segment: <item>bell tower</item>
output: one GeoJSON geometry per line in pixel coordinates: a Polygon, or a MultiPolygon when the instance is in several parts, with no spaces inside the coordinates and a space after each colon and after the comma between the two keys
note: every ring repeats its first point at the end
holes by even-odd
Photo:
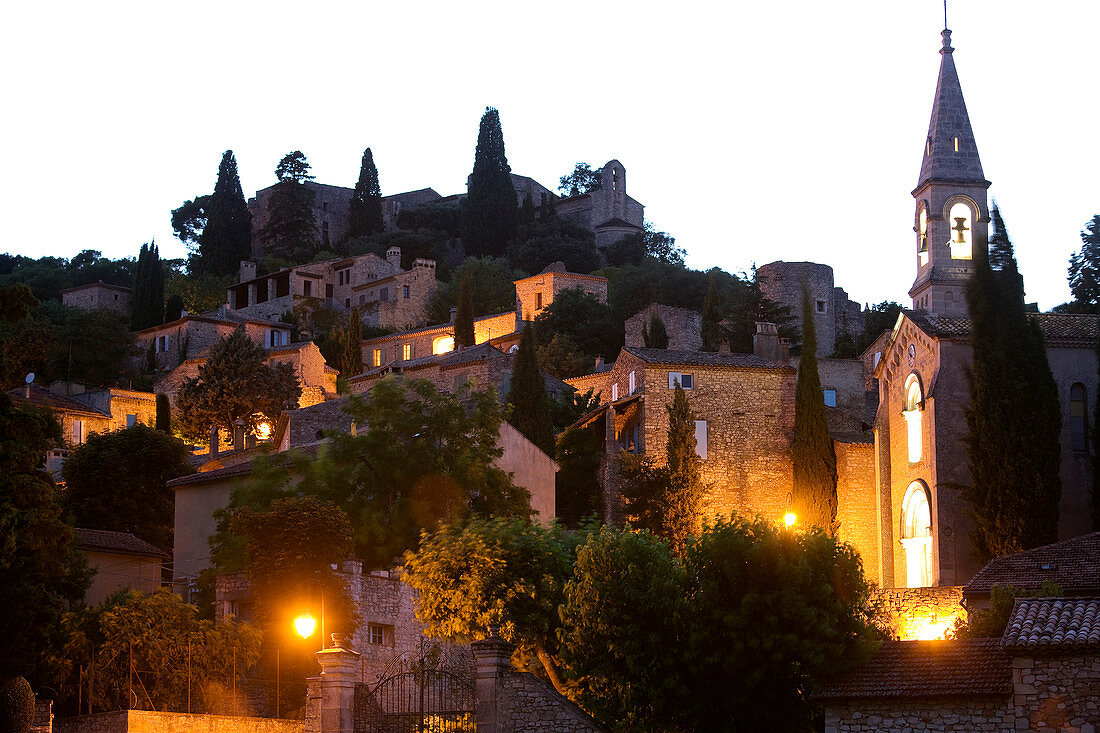
{"type": "Polygon", "coordinates": [[[916,201],[914,222],[917,275],[909,292],[913,308],[944,316],[967,316],[965,292],[976,246],[985,246],[988,223],[987,192],[990,182],[985,179],[954,63],[950,29],[942,30],[941,64],[918,183],[912,194],[916,201]]]}

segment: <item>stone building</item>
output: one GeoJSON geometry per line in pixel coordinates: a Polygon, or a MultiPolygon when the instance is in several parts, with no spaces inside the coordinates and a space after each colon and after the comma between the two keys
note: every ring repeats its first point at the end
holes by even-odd
{"type": "Polygon", "coordinates": [[[332,310],[344,311],[357,306],[365,325],[386,328],[406,328],[418,325],[425,320],[425,305],[437,287],[435,260],[416,258],[408,270],[401,268],[401,249],[392,246],[383,258],[370,254],[300,265],[257,277],[255,263],[242,261],[239,282],[227,288],[227,307],[243,315],[254,318],[277,319],[297,306],[310,304],[332,310]]]}
{"type": "Polygon", "coordinates": [[[579,289],[594,296],[604,304],[607,300],[607,279],[600,276],[566,272],[563,263],[557,262],[551,264],[541,273],[515,281],[517,309],[520,318],[525,321],[534,320],[556,297],[562,290],[579,289]]]}
{"type": "Polygon", "coordinates": [[[807,262],[790,262],[776,261],[756,268],[756,277],[762,293],[770,300],[789,309],[790,315],[800,331],[802,327],[802,289],[805,284],[810,300],[818,343],[818,356],[827,356],[834,353],[836,339],[845,334],[852,337],[858,336],[863,330],[863,314],[860,304],[849,300],[845,289],[834,286],[833,269],[829,265],[807,262]]]}
{"type": "Polygon", "coordinates": [[[1047,582],[1056,584],[1067,597],[1100,597],[1100,532],[1094,532],[1070,539],[993,559],[982,568],[962,589],[962,601],[968,610],[988,608],[993,585],[1010,586],[1028,591],[1037,591],[1047,582]]]}
{"type": "Polygon", "coordinates": [[[155,368],[159,372],[171,371],[184,362],[204,354],[211,347],[240,328],[256,344],[265,348],[289,344],[291,325],[280,321],[242,314],[223,305],[218,310],[196,315],[186,315],[174,321],[144,329],[136,332],[136,340],[143,354],[152,349],[155,368]]]}
{"type": "Polygon", "coordinates": [[[107,284],[100,282],[78,286],[60,291],[64,305],[80,308],[84,310],[107,310],[117,312],[126,316],[130,315],[132,306],[133,288],[107,284]]]}
{"type": "Polygon", "coordinates": [[[626,193],[626,169],[618,160],[611,160],[600,169],[600,188],[590,192],[560,199],[553,204],[556,214],[579,224],[595,234],[597,247],[602,251],[625,236],[642,231],[644,223],[644,206],[626,193]]]}
{"type": "MultiPolygon", "coordinates": [[[[886,341],[869,349],[879,355],[873,376],[879,381],[879,408],[875,422],[878,504],[882,508],[880,574],[885,585],[963,585],[980,569],[970,541],[971,522],[957,486],[969,484],[966,448],[961,438],[968,432],[964,413],[970,401],[966,372],[972,361],[971,324],[966,315],[965,289],[975,247],[986,247],[988,215],[985,181],[954,63],[949,31],[944,31],[938,82],[915,197],[914,232],[916,279],[911,290],[912,310],[903,311],[886,341]]],[[[1094,315],[1030,314],[1044,336],[1063,417],[1059,538],[1068,538],[1091,530],[1090,513],[1092,486],[1086,424],[1098,390],[1095,347],[1100,331],[1100,320],[1094,315]]]]}
{"type": "Polygon", "coordinates": [[[653,303],[629,318],[624,324],[625,346],[632,347],[645,347],[644,332],[649,329],[652,319],[656,316],[664,324],[669,340],[667,349],[681,351],[700,351],[703,345],[701,333],[701,315],[693,310],[653,303]]]}
{"type": "Polygon", "coordinates": [[[77,549],[86,559],[90,568],[95,571],[92,583],[85,592],[84,603],[89,606],[98,606],[111,595],[121,590],[131,589],[150,594],[163,586],[162,564],[170,558],[167,553],[130,533],[77,528],[77,549]]]}

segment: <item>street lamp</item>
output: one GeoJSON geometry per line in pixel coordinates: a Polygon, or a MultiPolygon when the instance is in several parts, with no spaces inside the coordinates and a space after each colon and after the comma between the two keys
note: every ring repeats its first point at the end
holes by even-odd
{"type": "Polygon", "coordinates": [[[793,510],[793,498],[791,493],[789,492],[786,498],[786,510],[783,518],[785,527],[788,531],[795,523],[797,519],[796,515],[793,510]]]}
{"type": "Polygon", "coordinates": [[[310,638],[316,629],[316,621],[312,615],[307,612],[294,619],[294,627],[297,633],[304,639],[310,638]]]}

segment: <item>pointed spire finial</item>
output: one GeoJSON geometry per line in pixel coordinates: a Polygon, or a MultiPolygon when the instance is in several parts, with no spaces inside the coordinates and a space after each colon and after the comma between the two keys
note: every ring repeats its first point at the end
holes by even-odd
{"type": "Polygon", "coordinates": [[[943,40],[943,46],[940,52],[942,54],[951,54],[954,50],[951,44],[951,31],[946,28],[941,33],[943,40]]]}

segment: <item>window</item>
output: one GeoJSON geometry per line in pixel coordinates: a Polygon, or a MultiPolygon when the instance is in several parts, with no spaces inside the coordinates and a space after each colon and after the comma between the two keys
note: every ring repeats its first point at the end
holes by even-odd
{"type": "Polygon", "coordinates": [[[829,407],[836,407],[837,403],[836,398],[836,390],[830,389],[823,389],[824,400],[824,404],[829,407]]]}
{"type": "Polygon", "coordinates": [[[402,285],[402,297],[407,300],[410,296],[410,289],[409,285],[402,285]]]}
{"type": "Polygon", "coordinates": [[[382,645],[384,642],[384,626],[377,624],[367,624],[367,642],[372,645],[382,645]]]}
{"type": "Polygon", "coordinates": [[[959,139],[960,138],[956,137],[953,139],[954,149],[955,152],[959,152],[959,139]]]}
{"type": "Polygon", "coordinates": [[[322,202],[322,211],[328,211],[328,202],[322,202]]]}
{"type": "Polygon", "coordinates": [[[542,307],[543,299],[542,292],[536,292],[536,310],[540,310],[542,307]]]}
{"type": "Polygon", "coordinates": [[[904,549],[906,568],[906,582],[908,587],[928,587],[933,584],[932,525],[928,492],[923,482],[915,481],[908,488],[902,509],[902,532],[901,542],[904,549]]]}
{"type": "Polygon", "coordinates": [[[823,314],[827,312],[827,304],[825,300],[820,299],[816,299],[815,304],[816,312],[823,314]]]}
{"type": "Polygon", "coordinates": [[[668,389],[675,389],[677,382],[685,390],[689,390],[693,389],[693,374],[676,372],[668,372],[668,389]]]}
{"type": "Polygon", "coordinates": [[[412,343],[406,343],[402,345],[402,359],[406,361],[413,359],[413,347],[412,343]]]}
{"type": "Polygon", "coordinates": [[[468,383],[468,375],[464,374],[460,374],[455,376],[453,380],[453,391],[457,392],[459,389],[468,383]]]}
{"type": "Polygon", "coordinates": [[[910,463],[916,463],[920,461],[922,456],[922,424],[923,394],[919,377],[914,373],[907,378],[905,389],[905,408],[902,413],[907,425],[908,459],[910,463]]]}
{"type": "Polygon", "coordinates": [[[82,420],[74,418],[72,426],[72,441],[74,445],[83,445],[85,437],[84,424],[82,420]]]}
{"type": "Polygon", "coordinates": [[[388,301],[389,299],[388,294],[389,296],[389,291],[388,287],[382,287],[380,291],[380,301],[388,301]]]}
{"type": "Polygon", "coordinates": [[[373,360],[372,362],[374,367],[378,367],[381,366],[383,357],[383,348],[374,348],[373,351],[373,360]]]}
{"type": "Polygon", "coordinates": [[[349,298],[345,298],[345,308],[350,308],[350,296],[349,298]]]}
{"type": "Polygon", "coordinates": [[[303,295],[306,297],[311,297],[311,289],[312,283],[308,279],[303,282],[303,295]]]}
{"type": "Polygon", "coordinates": [[[630,371],[628,378],[628,394],[634,394],[636,387],[636,371],[630,371]]]}
{"type": "Polygon", "coordinates": [[[449,335],[436,338],[433,342],[432,353],[436,355],[444,354],[453,351],[455,347],[454,337],[449,335]]]}
{"type": "Polygon", "coordinates": [[[160,336],[156,338],[156,349],[155,349],[157,353],[162,353],[168,351],[169,340],[169,336],[160,336]]]}
{"type": "Polygon", "coordinates": [[[918,218],[918,234],[919,248],[918,252],[919,260],[919,266],[923,266],[927,264],[929,257],[927,242],[928,222],[927,210],[922,203],[918,218]]]}
{"type": "Polygon", "coordinates": [[[126,427],[133,427],[137,422],[137,414],[126,414],[126,427]]]}
{"type": "Polygon", "coordinates": [[[1081,383],[1075,383],[1070,390],[1070,415],[1071,450],[1079,452],[1087,451],[1087,432],[1086,389],[1081,383]]]}
{"type": "Polygon", "coordinates": [[[611,391],[611,400],[615,402],[618,398],[618,383],[613,383],[611,391]]]}
{"type": "Polygon", "coordinates": [[[114,294],[113,297],[114,301],[118,301],[118,294],[114,294]]]}
{"type": "Polygon", "coordinates": [[[703,420],[696,420],[695,424],[696,452],[700,459],[707,459],[708,448],[707,443],[707,421],[703,420]]]}
{"type": "Polygon", "coordinates": [[[951,250],[952,259],[972,259],[972,223],[974,216],[971,207],[966,203],[959,201],[951,206],[949,216],[951,237],[948,243],[951,250]]]}

